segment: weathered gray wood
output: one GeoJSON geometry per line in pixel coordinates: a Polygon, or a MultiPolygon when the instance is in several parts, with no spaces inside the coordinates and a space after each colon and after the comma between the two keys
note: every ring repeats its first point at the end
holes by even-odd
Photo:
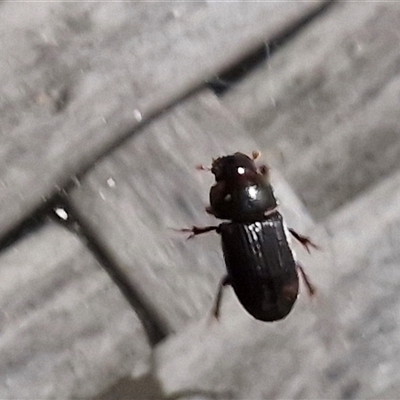
{"type": "Polygon", "coordinates": [[[2,116],[0,192],[0,236],[21,220],[61,186],[65,185],[77,172],[86,167],[116,141],[129,134],[139,123],[200,85],[207,79],[233,63],[253,48],[293,23],[319,3],[185,3],[161,3],[135,2],[94,4],[85,2],[69,3],[58,2],[38,4],[5,2],[1,4],[0,27],[0,82],[2,89],[0,108],[2,116]]]}
{"type": "Polygon", "coordinates": [[[133,372],[138,376],[145,374],[149,367],[150,348],[140,321],[111,279],[74,235],[50,223],[32,235],[11,247],[0,255],[0,399],[86,398],[97,394],[119,379],[133,372]]]}
{"type": "MultiPolygon", "coordinates": [[[[214,157],[239,151],[251,153],[255,145],[238,124],[219,104],[215,96],[207,91],[200,95],[187,100],[148,126],[142,134],[132,139],[96,166],[71,194],[71,199],[80,217],[99,237],[102,244],[129,278],[147,304],[157,312],[171,330],[178,330],[191,317],[199,317],[210,310],[218,282],[225,271],[217,234],[211,233],[186,242],[184,234],[175,232],[170,228],[181,228],[193,226],[215,225],[219,223],[216,219],[206,214],[204,209],[208,202],[209,187],[213,182],[212,174],[194,170],[197,163],[209,164],[214,157]]],[[[304,209],[279,175],[275,174],[276,189],[290,223],[298,229],[311,227],[312,223],[304,209]]]]}
{"type": "Polygon", "coordinates": [[[261,149],[267,145],[276,156],[275,163],[316,217],[321,218],[400,166],[400,114],[398,110],[399,86],[399,61],[397,28],[400,15],[400,7],[397,3],[357,2],[338,2],[297,36],[274,54],[269,63],[226,95],[223,101],[238,117],[261,145],[261,149]]]}
{"type": "Polygon", "coordinates": [[[295,310],[286,320],[273,324],[259,323],[236,311],[239,306],[229,290],[221,323],[210,324],[205,320],[192,324],[179,334],[157,347],[156,364],[158,368],[158,376],[168,394],[181,393],[189,390],[217,393],[221,398],[250,399],[272,398],[307,399],[322,398],[337,399],[341,398],[386,399],[398,398],[400,383],[398,372],[400,367],[400,295],[400,238],[400,172],[332,216],[327,223],[332,242],[324,243],[324,251],[306,261],[316,268],[308,268],[309,274],[318,283],[319,291],[312,304],[302,296],[295,310]]]}

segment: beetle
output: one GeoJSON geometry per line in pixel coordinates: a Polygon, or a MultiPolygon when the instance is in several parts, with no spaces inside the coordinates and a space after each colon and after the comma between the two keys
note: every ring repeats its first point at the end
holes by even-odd
{"type": "Polygon", "coordinates": [[[310,247],[318,248],[309,238],[287,228],[278,209],[278,204],[269,177],[269,168],[265,165],[257,167],[254,160],[261,154],[255,150],[251,157],[239,152],[214,159],[210,169],[201,165],[197,169],[209,170],[215,175],[215,183],[209,190],[210,205],[205,210],[219,219],[228,220],[216,226],[193,227],[180,230],[190,233],[189,238],[211,231],[217,232],[221,237],[222,247],[227,273],[220,282],[213,309],[213,315],[219,319],[223,288],[228,285],[232,286],[239,301],[249,314],[260,321],[276,321],[285,318],[291,310],[297,298],[299,289],[299,275],[301,275],[310,295],[315,294],[315,289],[305,273],[301,264],[297,261],[291,248],[289,234],[293,235],[308,251],[310,247]]]}

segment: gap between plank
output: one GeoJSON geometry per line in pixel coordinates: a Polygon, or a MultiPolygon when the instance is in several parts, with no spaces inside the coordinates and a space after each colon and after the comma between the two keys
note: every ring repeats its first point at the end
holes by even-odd
{"type": "Polygon", "coordinates": [[[10,231],[0,242],[0,253],[4,251],[21,239],[35,233],[42,227],[46,220],[55,222],[60,224],[74,234],[78,235],[84,244],[118,287],[125,298],[134,310],[140,320],[148,338],[150,345],[153,347],[165,338],[170,332],[166,325],[161,320],[155,311],[152,310],[140,297],[125,275],[118,267],[117,263],[101,243],[96,234],[68,201],[64,192],[56,195],[49,201],[37,209],[32,215],[10,231]],[[66,218],[61,217],[55,210],[63,210],[66,214],[66,218]]]}
{"type": "MultiPolygon", "coordinates": [[[[122,133],[118,139],[106,146],[86,164],[82,165],[81,169],[62,186],[66,191],[75,184],[76,180],[81,180],[92,167],[102,159],[122,145],[134,135],[139,133],[157,119],[170,110],[191,97],[207,89],[211,89],[213,78],[210,78],[187,90],[160,109],[154,111],[141,121],[134,127],[122,133]]],[[[309,14],[304,16],[293,26],[287,28],[274,38],[270,40],[268,45],[264,44],[254,52],[249,53],[238,63],[224,72],[218,75],[217,79],[221,79],[226,74],[230,74],[235,70],[243,69],[243,64],[250,65],[254,64],[252,68],[248,68],[240,75],[240,79],[244,79],[246,75],[260,63],[270,58],[275,51],[295,36],[298,32],[304,28],[313,20],[327,10],[334,3],[338,2],[338,0],[327,0],[316,9],[309,14]],[[265,58],[258,60],[264,54],[265,58]],[[270,50],[266,52],[267,45],[270,50]]]]}
{"type": "Polygon", "coordinates": [[[249,74],[258,67],[269,60],[277,50],[294,37],[312,21],[326,11],[334,3],[339,0],[329,0],[309,14],[304,16],[293,26],[288,28],[275,37],[263,44],[257,49],[243,58],[235,65],[229,68],[207,82],[206,86],[210,88],[217,96],[222,96],[228,92],[233,86],[239,83],[249,74]]]}
{"type": "Polygon", "coordinates": [[[238,76],[232,80],[236,82],[242,79],[258,65],[262,62],[268,60],[277,49],[293,37],[310,22],[328,9],[332,3],[339,1],[337,0],[327,0],[318,8],[309,14],[304,16],[298,23],[278,35],[266,45],[262,45],[259,49],[243,58],[240,62],[233,67],[222,73],[216,78],[207,80],[197,86],[193,87],[178,97],[162,108],[154,111],[147,118],[140,122],[134,127],[122,133],[119,138],[103,148],[88,161],[83,163],[78,170],[68,176],[60,177],[59,181],[52,192],[46,193],[47,200],[40,204],[28,214],[24,216],[22,221],[16,222],[14,226],[8,230],[4,232],[0,239],[0,252],[11,245],[20,238],[28,234],[42,223],[48,211],[57,200],[61,193],[65,193],[69,190],[76,186],[76,182],[80,180],[91,170],[94,165],[113,151],[122,145],[135,134],[137,134],[159,117],[180,103],[202,91],[206,88],[213,88],[214,92],[221,94],[231,88],[231,84],[226,85],[223,89],[220,82],[224,81],[225,77],[238,76]],[[234,71],[242,71],[239,75],[234,71]],[[214,87],[212,82],[215,82],[214,87]]]}
{"type": "MultiPolygon", "coordinates": [[[[277,36],[244,58],[233,67],[218,75],[217,78],[211,79],[191,89],[161,109],[157,110],[131,130],[126,131],[120,138],[104,148],[75,174],[65,179],[56,186],[53,193],[49,193],[48,200],[41,204],[27,217],[3,235],[0,239],[0,253],[22,238],[37,231],[47,219],[54,214],[54,208],[58,206],[63,207],[68,210],[69,217],[67,221],[63,221],[63,225],[68,227],[82,238],[93,255],[108,273],[137,313],[149,338],[149,342],[154,346],[170,333],[155,312],[151,312],[140,298],[123,273],[117,269],[117,264],[101,244],[96,234],[84,221],[79,214],[65,198],[65,193],[76,185],[76,181],[81,179],[95,164],[147,126],[160,116],[188,98],[202,91],[206,87],[211,88],[216,94],[221,95],[230,89],[233,83],[237,83],[261,63],[266,61],[283,45],[295,36],[298,32],[306,27],[309,23],[328,9],[336,0],[328,0],[311,13],[305,16],[294,25],[277,36]]],[[[52,218],[60,222],[60,218],[52,218]]]]}
{"type": "Polygon", "coordinates": [[[68,200],[65,195],[59,197],[49,212],[53,212],[53,220],[57,222],[79,236],[88,249],[118,287],[125,298],[137,314],[147,335],[150,345],[153,347],[165,338],[170,332],[166,325],[161,319],[155,310],[144,301],[133,286],[124,272],[119,268],[117,263],[114,258],[107,250],[95,232],[80,214],[80,213],[68,200]],[[58,214],[53,210],[57,209],[66,211],[67,219],[60,218],[58,214]]]}

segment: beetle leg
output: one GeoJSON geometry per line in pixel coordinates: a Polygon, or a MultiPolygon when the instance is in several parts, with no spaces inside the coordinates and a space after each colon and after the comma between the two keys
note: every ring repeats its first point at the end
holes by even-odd
{"type": "Polygon", "coordinates": [[[229,275],[225,275],[222,279],[219,285],[218,290],[215,301],[212,311],[212,315],[218,320],[219,319],[221,302],[222,298],[223,290],[224,287],[231,284],[229,275]]]}
{"type": "Polygon", "coordinates": [[[210,167],[205,166],[201,164],[197,164],[195,167],[197,170],[208,171],[208,172],[211,171],[212,168],[210,167]]]}
{"type": "Polygon", "coordinates": [[[187,232],[191,234],[188,237],[188,239],[190,239],[197,235],[201,234],[215,230],[218,231],[219,226],[210,226],[202,227],[192,226],[192,228],[189,228],[179,229],[180,232],[187,232]]]}
{"type": "Polygon", "coordinates": [[[309,295],[312,296],[316,293],[316,287],[311,283],[302,266],[299,262],[296,262],[296,267],[302,277],[303,280],[307,288],[309,295]]]}
{"type": "Polygon", "coordinates": [[[312,247],[316,249],[320,249],[318,248],[320,247],[315,244],[307,237],[299,234],[291,228],[288,228],[289,231],[295,238],[297,240],[305,247],[309,254],[310,252],[309,246],[310,247],[312,247]]]}

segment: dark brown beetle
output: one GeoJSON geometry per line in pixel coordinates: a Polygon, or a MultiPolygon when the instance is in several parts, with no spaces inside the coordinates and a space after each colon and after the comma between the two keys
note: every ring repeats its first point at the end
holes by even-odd
{"type": "MultiPolygon", "coordinates": [[[[223,252],[228,274],[221,280],[213,312],[218,319],[223,287],[230,284],[244,308],[255,318],[264,321],[275,321],[285,318],[291,310],[298,296],[299,281],[298,274],[302,275],[310,295],[314,293],[315,289],[306,276],[301,265],[295,259],[289,244],[288,231],[309,250],[309,246],[318,247],[307,238],[286,227],[281,215],[277,210],[277,202],[269,180],[268,167],[264,165],[258,168],[254,162],[260,153],[253,151],[252,158],[238,152],[232,155],[221,157],[213,161],[211,171],[215,176],[216,184],[210,188],[210,205],[206,210],[217,218],[229,220],[217,226],[197,227],[181,230],[191,233],[190,237],[214,230],[221,235],[223,252]]],[[[198,169],[208,169],[200,165],[198,169]]]]}

